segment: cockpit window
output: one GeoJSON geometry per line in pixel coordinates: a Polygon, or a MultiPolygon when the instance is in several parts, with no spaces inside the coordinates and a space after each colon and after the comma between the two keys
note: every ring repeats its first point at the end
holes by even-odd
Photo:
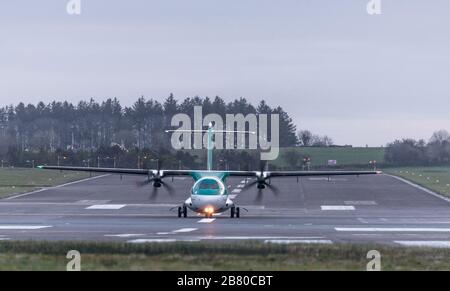
{"type": "Polygon", "coordinates": [[[206,178],[197,182],[193,188],[191,192],[195,195],[221,195],[224,191],[224,186],[220,182],[215,179],[210,179],[206,178]]]}
{"type": "Polygon", "coordinates": [[[214,180],[202,180],[204,181],[200,181],[199,185],[199,189],[202,190],[219,190],[219,184],[214,180]]]}

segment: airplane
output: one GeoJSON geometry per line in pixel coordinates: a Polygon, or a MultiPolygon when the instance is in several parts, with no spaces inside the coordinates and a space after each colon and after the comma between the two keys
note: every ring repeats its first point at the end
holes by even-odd
{"type": "MultiPolygon", "coordinates": [[[[162,180],[167,177],[188,176],[193,177],[194,183],[191,189],[189,197],[184,202],[178,209],[178,218],[187,217],[188,209],[194,212],[199,213],[207,218],[212,218],[214,214],[222,213],[230,210],[230,218],[240,218],[241,214],[241,210],[229,196],[226,184],[229,177],[251,178],[256,179],[245,187],[256,185],[259,192],[268,187],[273,187],[270,182],[272,178],[283,177],[312,177],[323,176],[328,177],[332,176],[365,175],[372,175],[381,174],[381,171],[265,171],[263,168],[258,171],[213,171],[213,135],[217,132],[210,123],[208,130],[190,130],[190,132],[205,132],[208,134],[207,155],[207,170],[203,171],[191,170],[132,169],[120,168],[69,167],[65,166],[50,166],[42,165],[37,167],[41,169],[67,171],[76,171],[93,172],[126,175],[140,175],[147,176],[147,182],[152,183],[155,189],[168,185],[162,180]]],[[[250,132],[236,132],[239,133],[252,133],[250,132]]]]}

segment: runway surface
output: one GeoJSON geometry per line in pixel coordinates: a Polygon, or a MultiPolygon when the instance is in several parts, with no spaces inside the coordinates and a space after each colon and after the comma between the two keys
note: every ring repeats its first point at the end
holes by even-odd
{"type": "Polygon", "coordinates": [[[256,187],[241,190],[246,181],[233,178],[228,181],[229,190],[237,205],[249,211],[242,211],[241,219],[231,219],[228,212],[207,220],[190,211],[188,218],[177,218],[176,211],[169,211],[173,207],[177,207],[187,198],[192,182],[191,178],[165,179],[174,190],[172,194],[161,188],[155,196],[152,186],[138,187],[137,182],[144,181],[144,177],[126,176],[121,180],[119,176],[107,175],[83,181],[0,200],[0,240],[64,240],[121,241],[133,243],[185,241],[226,241],[257,240],[269,243],[379,243],[392,245],[450,247],[450,202],[391,176],[337,177],[330,180],[323,178],[301,178],[298,184],[296,178],[273,179],[271,183],[279,189],[278,194],[268,189],[264,191],[263,199],[258,200],[256,187]]]}

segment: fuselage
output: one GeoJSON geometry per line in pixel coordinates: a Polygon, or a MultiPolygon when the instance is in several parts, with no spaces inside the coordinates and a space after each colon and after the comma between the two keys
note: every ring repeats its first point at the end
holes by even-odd
{"type": "Polygon", "coordinates": [[[195,183],[191,190],[190,197],[185,201],[184,205],[191,210],[195,212],[207,215],[211,215],[215,213],[220,213],[226,211],[235,205],[229,197],[225,182],[225,177],[202,175],[195,183]]]}

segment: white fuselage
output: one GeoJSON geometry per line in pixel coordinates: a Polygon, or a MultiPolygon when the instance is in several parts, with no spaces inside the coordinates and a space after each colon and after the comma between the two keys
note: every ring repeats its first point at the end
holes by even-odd
{"type": "Polygon", "coordinates": [[[219,179],[215,177],[204,177],[196,182],[192,188],[191,192],[191,196],[185,201],[184,205],[191,210],[198,213],[220,213],[226,211],[235,205],[229,197],[224,183],[219,179]],[[210,183],[209,185],[213,184],[214,189],[208,189],[200,188],[206,183],[204,182],[210,183]]]}

